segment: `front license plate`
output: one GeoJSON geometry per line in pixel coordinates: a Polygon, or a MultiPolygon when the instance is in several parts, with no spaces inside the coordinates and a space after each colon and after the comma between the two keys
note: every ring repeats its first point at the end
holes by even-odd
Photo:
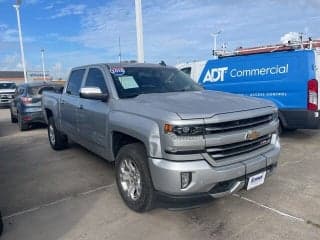
{"type": "Polygon", "coordinates": [[[248,181],[247,187],[247,191],[248,190],[252,189],[258,186],[263,184],[265,179],[266,173],[266,171],[265,171],[263,172],[262,172],[250,177],[248,181]]]}

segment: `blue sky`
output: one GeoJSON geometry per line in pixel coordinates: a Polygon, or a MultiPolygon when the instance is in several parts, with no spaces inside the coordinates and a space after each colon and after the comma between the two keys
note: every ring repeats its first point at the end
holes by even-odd
{"type": "MultiPolygon", "coordinates": [[[[163,60],[170,64],[175,64],[179,62],[205,59],[210,58],[213,40],[209,34],[218,30],[223,30],[218,40],[219,45],[226,41],[229,51],[240,46],[247,47],[280,42],[280,37],[289,32],[305,32],[308,37],[320,38],[320,0],[255,0],[180,0],[142,0],[143,12],[145,59],[148,63],[163,60]]],[[[121,37],[122,53],[123,59],[136,59],[136,42],[134,0],[93,0],[89,1],[77,0],[54,1],[44,0],[24,0],[21,9],[21,15],[27,65],[27,70],[41,70],[40,48],[44,48],[46,55],[46,65],[53,75],[57,76],[59,71],[64,78],[71,67],[85,64],[101,62],[113,62],[118,60],[118,38],[121,37]]],[[[0,0],[0,70],[17,70],[21,69],[15,10],[12,6],[14,0],[0,0]]]]}

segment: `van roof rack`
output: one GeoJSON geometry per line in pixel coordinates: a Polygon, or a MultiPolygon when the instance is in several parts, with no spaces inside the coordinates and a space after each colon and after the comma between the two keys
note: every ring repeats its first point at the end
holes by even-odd
{"type": "Polygon", "coordinates": [[[244,55],[248,55],[264,53],[268,53],[285,51],[304,50],[309,49],[311,50],[320,48],[320,40],[312,40],[312,38],[307,39],[309,40],[298,42],[300,41],[291,42],[293,41],[288,41],[288,43],[284,44],[278,44],[261,46],[246,48],[241,47],[237,48],[232,52],[220,51],[215,51],[215,56],[216,56],[220,58],[234,56],[244,55]]]}

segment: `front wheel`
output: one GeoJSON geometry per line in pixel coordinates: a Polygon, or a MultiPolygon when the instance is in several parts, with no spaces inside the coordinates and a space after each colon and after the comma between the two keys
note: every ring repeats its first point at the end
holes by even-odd
{"type": "Polygon", "coordinates": [[[51,147],[55,150],[61,150],[67,148],[68,144],[68,141],[67,136],[58,131],[55,125],[54,119],[51,116],[48,121],[48,136],[51,147]]]}
{"type": "Polygon", "coordinates": [[[116,175],[117,185],[121,196],[124,201],[129,208],[137,212],[144,212],[152,209],[154,202],[155,196],[152,182],[148,166],[147,161],[148,160],[145,148],[142,143],[133,143],[124,146],[121,148],[116,158],[116,175]]]}

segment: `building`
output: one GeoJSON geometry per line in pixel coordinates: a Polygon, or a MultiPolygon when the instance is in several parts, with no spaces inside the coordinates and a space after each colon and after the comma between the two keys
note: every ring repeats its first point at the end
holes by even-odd
{"type": "MultiPolygon", "coordinates": [[[[24,82],[24,75],[23,71],[0,71],[0,81],[11,81],[16,83],[17,84],[25,83],[24,82]]],[[[42,71],[28,71],[27,74],[28,81],[43,81],[43,75],[42,71]]],[[[45,78],[46,81],[52,81],[52,77],[50,76],[49,72],[45,72],[46,77],[45,78]]]]}

